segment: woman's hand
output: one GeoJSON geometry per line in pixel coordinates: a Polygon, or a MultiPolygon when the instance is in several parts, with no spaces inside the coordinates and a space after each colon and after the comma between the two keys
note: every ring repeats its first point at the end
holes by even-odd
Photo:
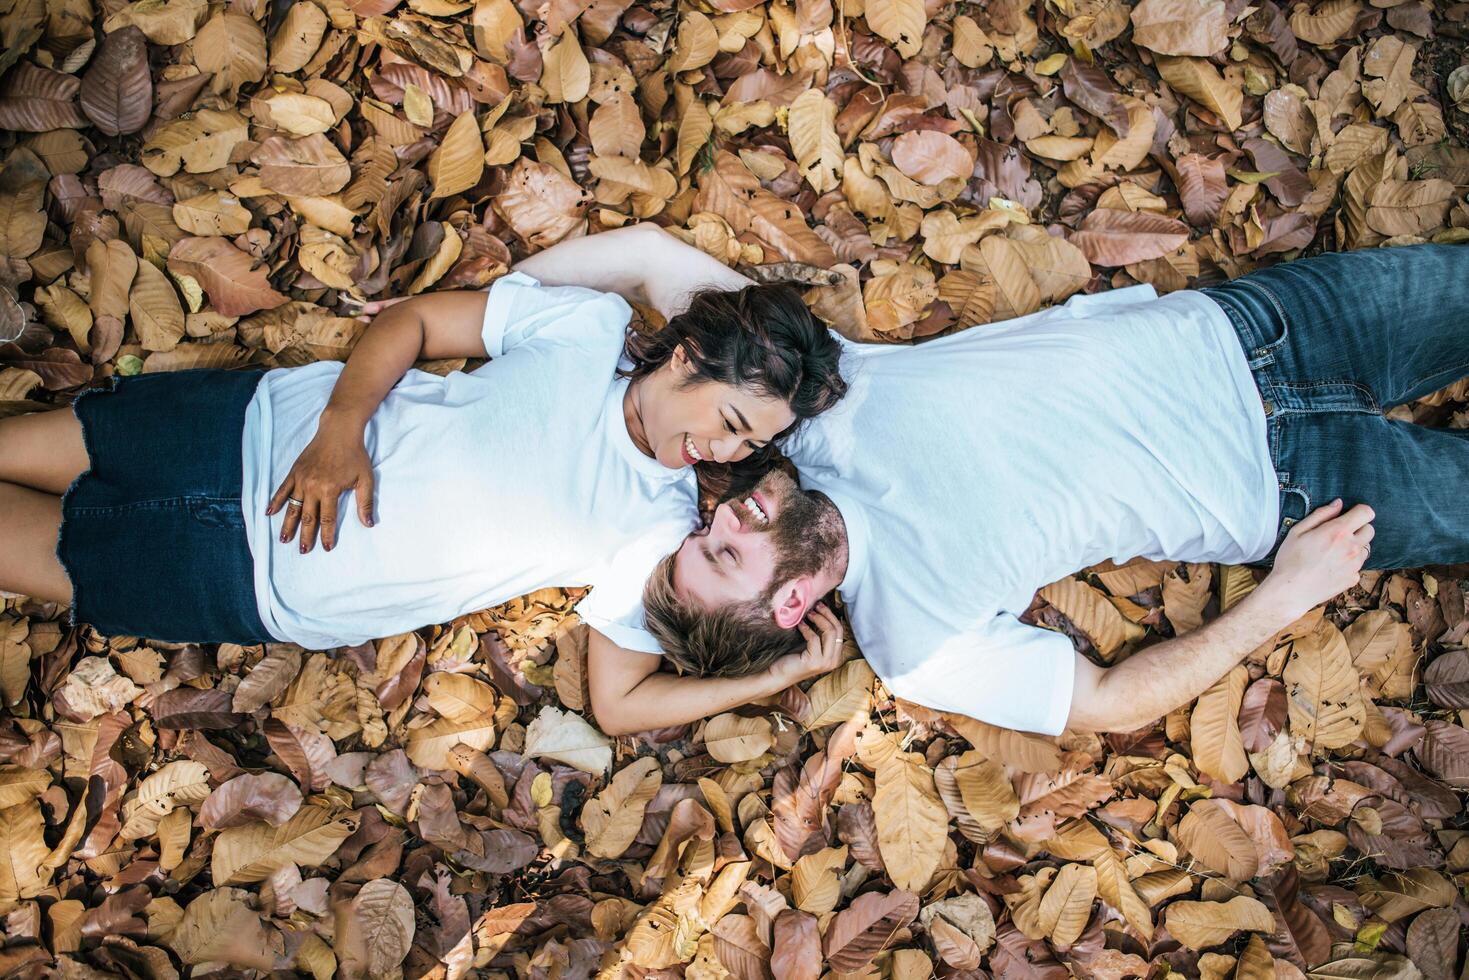
{"type": "Polygon", "coordinates": [[[834,669],[842,662],[844,627],[826,603],[819,603],[807,615],[812,627],[803,622],[797,625],[806,641],[806,650],[780,658],[769,668],[770,676],[777,692],[807,679],[822,675],[834,669]]]}
{"type": "Polygon", "coordinates": [[[300,530],[300,554],[308,553],[315,545],[318,535],[325,550],[331,551],[337,541],[339,501],[344,493],[355,490],[359,518],[364,527],[372,527],[374,480],[372,465],[359,431],[335,426],[323,419],[314,438],[301,454],[273,496],[267,509],[267,515],[274,515],[284,506],[286,510],[279,541],[286,543],[300,530]]]}

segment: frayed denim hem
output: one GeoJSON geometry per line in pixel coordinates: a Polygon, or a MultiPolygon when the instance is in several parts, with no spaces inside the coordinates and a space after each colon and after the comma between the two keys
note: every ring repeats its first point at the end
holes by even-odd
{"type": "Polygon", "coordinates": [[[67,615],[67,625],[72,628],[78,627],[77,614],[79,599],[79,585],[71,563],[67,560],[68,531],[67,510],[79,487],[93,472],[93,462],[96,458],[92,440],[92,435],[82,414],[77,410],[84,400],[98,394],[109,394],[115,391],[118,381],[117,375],[106,377],[104,384],[84,390],[72,401],[71,410],[79,422],[85,452],[88,460],[88,467],[75,478],[61,497],[61,515],[55,551],[55,556],[68,578],[72,591],[71,602],[67,615]]]}

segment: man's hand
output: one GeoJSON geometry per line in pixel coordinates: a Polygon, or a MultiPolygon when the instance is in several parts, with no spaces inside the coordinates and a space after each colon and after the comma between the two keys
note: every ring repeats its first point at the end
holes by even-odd
{"type": "Polygon", "coordinates": [[[819,676],[836,668],[842,661],[844,627],[826,603],[819,603],[807,615],[814,629],[803,622],[797,625],[807,645],[802,653],[788,655],[777,660],[769,669],[770,679],[782,690],[807,679],[819,676]]]}
{"type": "Polygon", "coordinates": [[[1361,569],[1368,556],[1374,529],[1371,523],[1376,514],[1368,505],[1359,504],[1342,514],[1342,501],[1338,499],[1311,512],[1289,532],[1276,557],[1274,568],[1257,590],[1279,605],[1284,621],[1290,622],[1358,583],[1361,569]]]}
{"type": "Polygon", "coordinates": [[[1069,727],[1097,731],[1131,731],[1200,695],[1254,649],[1313,608],[1356,584],[1373,535],[1371,508],[1361,504],[1342,514],[1342,502],[1337,500],[1312,512],[1291,530],[1278,553],[1273,571],[1257,588],[1219,618],[1182,636],[1148,647],[1110,668],[1099,668],[1077,654],[1069,727]]]}

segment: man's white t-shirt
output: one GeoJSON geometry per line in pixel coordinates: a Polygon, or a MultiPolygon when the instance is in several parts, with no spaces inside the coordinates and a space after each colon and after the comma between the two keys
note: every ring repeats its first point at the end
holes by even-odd
{"type": "Polygon", "coordinates": [[[837,504],[847,524],[852,559],[841,590],[859,647],[895,695],[1006,727],[1057,734],[1065,727],[1073,687],[1074,652],[1066,636],[1019,622],[1037,588],[1105,559],[1149,558],[1238,563],[1260,559],[1274,546],[1279,490],[1268,450],[1263,407],[1238,340],[1221,308],[1201,293],[1184,290],[1162,297],[1145,285],[1073,298],[1063,306],[913,346],[847,344],[843,362],[851,390],[840,405],[807,424],[786,449],[806,487],[823,491],[837,504]]]}
{"type": "Polygon", "coordinates": [[[244,435],[244,504],[260,617],[274,636],[313,649],[353,644],[438,623],[547,586],[594,586],[577,608],[584,620],[623,647],[657,653],[658,643],[643,627],[641,593],[647,576],[699,521],[693,469],[669,470],[637,449],[627,431],[622,404],[628,381],[616,377],[631,310],[620,297],[577,287],[543,287],[525,274],[513,273],[491,284],[482,332],[491,361],[473,371],[439,376],[411,369],[385,399],[366,427],[365,444],[375,469],[375,525],[367,529],[357,520],[355,498],[343,498],[336,548],[300,555],[297,542],[278,542],[283,514],[264,516],[270,497],[312,437],[343,366],[336,362],[268,372],[248,408],[244,435]]]}

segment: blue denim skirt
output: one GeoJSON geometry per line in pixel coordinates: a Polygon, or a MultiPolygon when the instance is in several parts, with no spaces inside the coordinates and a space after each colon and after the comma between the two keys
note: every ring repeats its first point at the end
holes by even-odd
{"type": "Polygon", "coordinates": [[[274,641],[258,615],[251,558],[242,511],[242,435],[246,410],[263,375],[260,371],[192,370],[116,379],[108,386],[85,392],[73,403],[91,465],[64,494],[57,555],[73,585],[72,623],[87,623],[104,635],[128,635],[173,642],[233,642],[247,644],[274,641]]]}

